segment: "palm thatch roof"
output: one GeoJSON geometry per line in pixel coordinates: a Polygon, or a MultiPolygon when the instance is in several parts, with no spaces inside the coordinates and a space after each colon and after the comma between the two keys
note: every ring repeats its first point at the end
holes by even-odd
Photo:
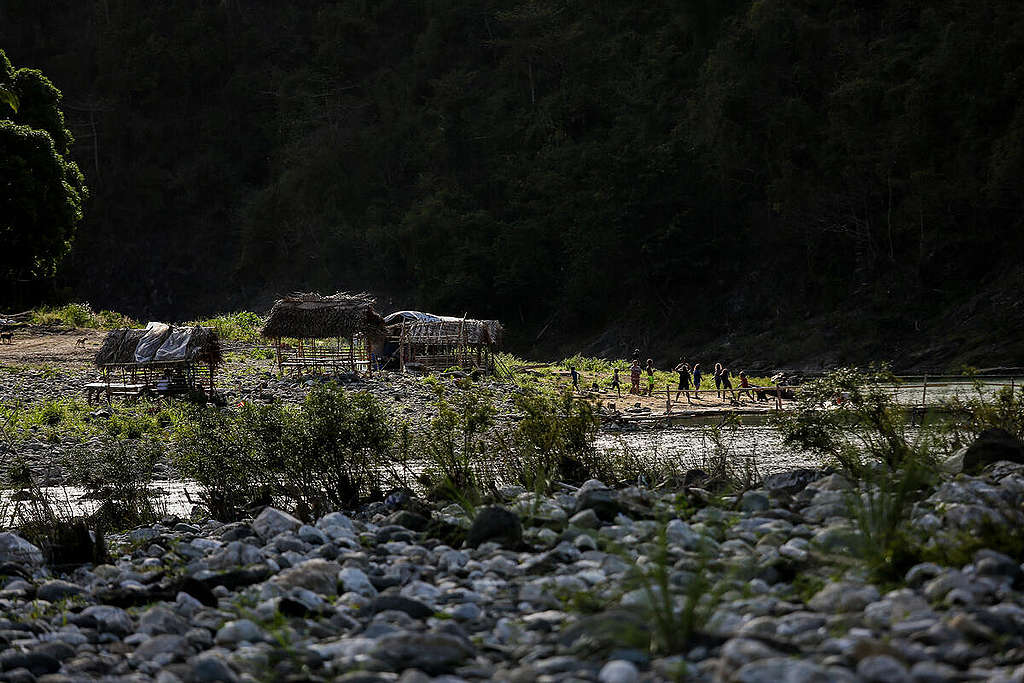
{"type": "MultiPolygon", "coordinates": [[[[458,319],[446,318],[441,320],[412,322],[405,325],[405,339],[412,343],[431,344],[462,343],[487,346],[493,348],[501,348],[504,330],[500,322],[494,320],[458,319]]],[[[396,326],[392,326],[391,330],[396,330],[396,326]]]]}
{"type": "Polygon", "coordinates": [[[364,293],[353,294],[340,292],[329,296],[312,293],[296,293],[276,301],[261,331],[262,336],[273,338],[319,339],[338,338],[352,339],[354,335],[361,334],[373,340],[383,339],[386,335],[384,320],[373,308],[375,301],[373,297],[364,293]]]}
{"type": "MultiPolygon", "coordinates": [[[[117,364],[130,364],[136,362],[135,352],[139,343],[147,333],[147,329],[121,328],[108,332],[93,362],[98,366],[117,364]]],[[[213,328],[197,326],[191,329],[191,336],[187,345],[184,360],[219,365],[223,362],[222,350],[217,333],[213,328]]],[[[169,326],[164,335],[165,340],[175,328],[169,326]]]]}

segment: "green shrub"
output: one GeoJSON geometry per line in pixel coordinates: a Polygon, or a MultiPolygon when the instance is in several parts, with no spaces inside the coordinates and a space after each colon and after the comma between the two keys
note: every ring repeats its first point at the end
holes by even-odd
{"type": "Polygon", "coordinates": [[[957,395],[943,403],[944,419],[938,423],[938,430],[953,449],[972,442],[982,431],[995,428],[1002,429],[1019,438],[1024,439],[1024,387],[1020,387],[1015,390],[1008,386],[1000,387],[994,394],[990,394],[980,380],[973,382],[974,394],[964,399],[957,395]]]}
{"type": "Polygon", "coordinates": [[[474,503],[479,500],[480,483],[475,464],[487,460],[491,444],[487,431],[493,424],[496,409],[493,399],[487,391],[473,384],[450,388],[441,381],[430,384],[435,393],[434,407],[438,411],[420,440],[420,448],[426,464],[424,477],[436,490],[445,491],[452,499],[474,503]]]}
{"type": "Polygon", "coordinates": [[[198,483],[200,501],[218,521],[233,521],[243,517],[247,508],[255,503],[268,501],[271,484],[267,459],[268,446],[278,442],[280,430],[280,411],[270,407],[255,407],[247,405],[234,411],[203,406],[189,406],[177,426],[174,462],[180,474],[198,483]]]}
{"type": "MultiPolygon", "coordinates": [[[[357,505],[361,496],[377,486],[379,468],[388,458],[394,445],[396,426],[381,400],[366,392],[351,393],[332,383],[314,386],[299,410],[285,410],[281,424],[279,457],[271,461],[280,466],[286,495],[297,503],[303,516],[314,518],[332,510],[349,509],[357,505]]],[[[265,433],[260,438],[271,443],[273,436],[265,433]]]]}
{"type": "Polygon", "coordinates": [[[515,398],[516,406],[522,417],[510,434],[502,435],[504,468],[506,477],[514,482],[532,489],[547,489],[539,484],[539,480],[556,480],[577,484],[592,478],[608,480],[615,475],[608,454],[599,452],[594,446],[600,421],[590,403],[576,400],[570,391],[562,391],[558,396],[550,396],[526,391],[515,398]]]}
{"type": "Polygon", "coordinates": [[[622,370],[629,370],[630,364],[624,360],[613,360],[595,357],[587,357],[577,354],[573,356],[563,359],[558,365],[566,369],[573,366],[577,371],[584,372],[588,372],[611,373],[614,368],[622,370]]]}
{"type": "Polygon", "coordinates": [[[772,422],[780,431],[786,444],[807,450],[841,466],[856,477],[860,476],[866,458],[881,461],[891,469],[899,467],[901,463],[927,449],[930,435],[923,433],[916,441],[909,440],[906,411],[896,399],[893,387],[899,382],[887,369],[879,368],[863,371],[853,368],[841,368],[801,387],[793,409],[778,414],[772,422]]]}
{"type": "Polygon", "coordinates": [[[147,439],[127,439],[115,438],[104,442],[100,449],[80,448],[73,450],[64,465],[71,482],[83,486],[90,497],[104,501],[95,516],[105,529],[125,528],[155,522],[159,516],[150,494],[154,467],[163,454],[163,448],[158,441],[147,439]]]}

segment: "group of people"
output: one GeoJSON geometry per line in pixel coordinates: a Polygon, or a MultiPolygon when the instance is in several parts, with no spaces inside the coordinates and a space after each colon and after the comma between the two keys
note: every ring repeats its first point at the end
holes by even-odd
{"type": "MultiPolygon", "coordinates": [[[[688,403],[695,399],[700,400],[699,392],[704,373],[699,362],[691,366],[681,360],[672,370],[679,375],[675,398],[678,402],[681,395],[685,395],[688,403]]],[[[653,359],[648,358],[645,365],[641,367],[639,350],[635,350],[630,371],[631,385],[628,394],[652,396],[655,388],[655,369],[653,359]],[[646,374],[646,382],[641,385],[646,374]]],[[[752,398],[753,396],[746,373],[742,371],[737,375],[740,383],[738,392],[733,386],[730,370],[717,362],[714,369],[713,378],[717,397],[724,400],[728,398],[727,392],[732,395],[733,400],[744,394],[752,398]]],[[[621,397],[621,385],[618,368],[614,368],[610,387],[621,397]]],[[[579,390],[579,374],[574,367],[569,367],[574,389],[579,390]]]]}

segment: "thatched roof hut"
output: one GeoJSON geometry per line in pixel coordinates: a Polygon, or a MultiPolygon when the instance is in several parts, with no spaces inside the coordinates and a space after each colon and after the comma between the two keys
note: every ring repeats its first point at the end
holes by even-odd
{"type": "Polygon", "coordinates": [[[457,319],[446,318],[434,321],[418,321],[405,324],[405,340],[411,343],[426,344],[457,341],[472,345],[482,345],[492,348],[501,348],[503,333],[503,326],[496,320],[457,319]]]}
{"type": "MultiPolygon", "coordinates": [[[[188,340],[183,353],[176,355],[173,360],[199,362],[216,366],[223,362],[222,350],[216,330],[206,327],[181,327],[163,326],[155,336],[157,348],[173,336],[175,332],[188,332],[188,340]]],[[[137,363],[136,350],[151,329],[141,329],[123,328],[110,331],[106,336],[94,359],[95,365],[100,366],[137,363]]]]}
{"type": "Polygon", "coordinates": [[[384,320],[373,308],[375,300],[366,293],[352,294],[340,292],[329,296],[312,293],[296,293],[276,301],[261,331],[262,336],[270,338],[321,339],[340,338],[351,339],[357,334],[361,334],[371,340],[383,339],[386,335],[384,320]]]}

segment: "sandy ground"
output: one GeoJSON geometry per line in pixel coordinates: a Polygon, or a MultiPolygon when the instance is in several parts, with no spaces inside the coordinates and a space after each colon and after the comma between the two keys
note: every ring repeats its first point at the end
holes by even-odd
{"type": "Polygon", "coordinates": [[[62,329],[31,327],[14,329],[12,344],[0,343],[0,361],[12,364],[34,364],[38,363],[80,365],[91,363],[106,334],[106,330],[82,329],[62,329]],[[81,339],[85,340],[83,344],[78,344],[81,339]]]}

